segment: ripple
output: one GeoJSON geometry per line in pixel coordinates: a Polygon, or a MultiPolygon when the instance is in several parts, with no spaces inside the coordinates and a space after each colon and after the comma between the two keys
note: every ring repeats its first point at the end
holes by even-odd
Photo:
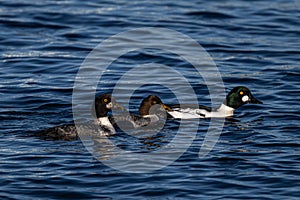
{"type": "MultiPolygon", "coordinates": [[[[242,199],[246,198],[257,199],[297,199],[299,195],[300,139],[299,134],[299,36],[299,7],[296,1],[272,1],[268,0],[249,2],[232,0],[228,1],[175,1],[118,1],[84,2],[75,0],[59,1],[37,1],[5,0],[0,2],[0,41],[1,68],[0,77],[0,142],[1,146],[0,153],[1,197],[7,199],[59,198],[108,199],[158,198],[199,199],[215,198],[242,199]],[[140,27],[158,27],[169,28],[188,35],[199,42],[213,58],[223,78],[227,91],[238,85],[244,85],[250,88],[254,95],[265,103],[261,105],[245,105],[237,110],[234,117],[226,120],[221,136],[212,151],[204,158],[199,158],[198,154],[211,120],[201,120],[198,129],[196,139],[186,152],[172,164],[152,173],[144,174],[123,173],[107,167],[92,156],[79,140],[70,141],[46,140],[33,136],[35,131],[66,123],[72,122],[72,94],[75,77],[78,70],[88,53],[102,41],[117,33],[140,27]]],[[[172,67],[187,78],[194,88],[200,103],[209,106],[210,98],[205,82],[193,69],[191,65],[176,55],[153,49],[141,49],[122,56],[112,63],[98,84],[97,93],[111,92],[117,80],[126,72],[134,67],[147,63],[158,63],[172,67]]],[[[180,122],[176,120],[168,120],[163,130],[154,137],[135,138],[119,130],[116,136],[112,139],[121,149],[142,153],[155,151],[167,144],[176,136],[180,122]]],[[[135,90],[129,106],[130,110],[136,114],[141,99],[150,93],[157,94],[167,103],[176,103],[177,99],[170,89],[150,83],[135,90]]],[[[152,39],[142,34],[127,43],[152,39]]],[[[174,38],[173,48],[177,48],[184,43],[174,38]]],[[[102,64],[98,63],[89,69],[92,77],[97,66],[102,64]]],[[[124,95],[133,88],[123,84],[124,95]]],[[[190,99],[189,94],[182,94],[186,100],[190,99]]],[[[178,84],[178,89],[184,91],[184,87],[178,84]]]]}

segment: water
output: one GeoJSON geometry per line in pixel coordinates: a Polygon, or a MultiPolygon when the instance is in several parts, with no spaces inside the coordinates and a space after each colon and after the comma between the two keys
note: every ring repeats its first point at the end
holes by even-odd
{"type": "MultiPolygon", "coordinates": [[[[70,198],[110,198],[114,199],[145,198],[152,199],[156,198],[251,199],[297,199],[300,195],[300,181],[299,91],[300,31],[299,27],[300,7],[299,1],[272,0],[252,1],[123,1],[45,1],[39,3],[32,1],[11,1],[5,0],[0,2],[1,41],[0,112],[0,156],[0,172],[1,176],[0,197],[4,199],[22,199],[45,198],[49,199],[70,198]],[[86,149],[80,140],[70,141],[45,140],[31,135],[33,131],[72,121],[72,93],[76,74],[88,53],[102,41],[115,34],[140,27],[159,27],[171,29],[187,35],[200,43],[208,52],[214,60],[221,74],[226,88],[230,89],[238,85],[244,85],[250,88],[255,96],[265,104],[261,105],[246,105],[237,110],[233,119],[226,121],[220,139],[211,152],[204,158],[197,157],[210,120],[200,120],[196,138],[191,146],[180,158],[170,165],[154,172],[136,174],[120,172],[104,165],[93,157],[86,149]]],[[[116,81],[127,67],[147,63],[158,63],[174,66],[189,78],[201,104],[209,105],[210,101],[205,83],[190,69],[190,65],[171,55],[158,53],[154,51],[142,51],[123,56],[112,65],[112,69],[119,69],[106,74],[106,79],[99,83],[97,89],[98,93],[111,92],[116,81]]],[[[117,138],[124,147],[141,151],[158,148],[172,139],[176,133],[179,121],[169,120],[160,136],[143,141],[121,134],[117,138]]],[[[168,104],[176,101],[173,94],[165,88],[149,84],[137,90],[131,100],[130,109],[136,112],[141,99],[150,93],[157,94],[168,104]]]]}

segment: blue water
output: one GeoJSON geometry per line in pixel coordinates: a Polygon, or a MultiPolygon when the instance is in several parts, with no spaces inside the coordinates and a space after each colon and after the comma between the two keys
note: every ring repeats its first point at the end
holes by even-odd
{"type": "MultiPolygon", "coordinates": [[[[1,55],[0,88],[0,199],[21,199],[100,198],[123,199],[135,198],[158,199],[171,198],[224,199],[298,199],[300,195],[300,122],[299,117],[300,87],[299,83],[300,69],[300,1],[282,0],[240,1],[236,0],[224,1],[155,1],[81,1],[77,0],[59,1],[41,1],[3,0],[0,4],[0,51],[1,55]],[[247,86],[259,100],[263,101],[264,105],[246,105],[237,110],[233,119],[226,121],[219,141],[207,156],[199,158],[198,153],[210,121],[201,119],[196,138],[191,146],[180,158],[170,165],[151,173],[126,173],[112,169],[98,161],[86,149],[80,140],[67,141],[47,140],[32,136],[32,132],[61,124],[72,122],[72,93],[76,74],[85,58],[101,41],[121,32],[142,27],[161,27],[177,31],[198,41],[212,57],[222,76],[227,91],[238,85],[247,86]]],[[[193,73],[188,73],[190,65],[166,54],[156,54],[152,51],[140,51],[123,57],[111,67],[121,70],[116,73],[108,73],[106,81],[98,83],[97,93],[111,92],[115,81],[127,66],[131,66],[141,63],[161,63],[176,67],[188,76],[200,102],[208,106],[210,102],[205,83],[193,73]]],[[[118,136],[125,148],[133,148],[137,151],[143,151],[150,142],[159,147],[175,136],[179,121],[169,120],[159,136],[143,143],[128,136],[118,136]]],[[[151,93],[159,95],[165,103],[172,103],[176,100],[168,90],[149,84],[136,91],[129,106],[133,113],[137,111],[141,99],[151,93]]]]}

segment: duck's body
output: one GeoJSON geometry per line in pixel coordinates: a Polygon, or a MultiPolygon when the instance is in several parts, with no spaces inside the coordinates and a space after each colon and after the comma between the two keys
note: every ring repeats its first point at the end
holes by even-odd
{"type": "Polygon", "coordinates": [[[121,106],[117,103],[114,100],[109,94],[103,94],[96,98],[94,103],[96,116],[98,118],[92,122],[75,125],[76,124],[67,124],[61,125],[44,130],[39,132],[39,135],[45,138],[57,139],[64,140],[70,140],[75,139],[79,137],[79,133],[86,135],[101,136],[107,136],[115,134],[115,130],[108,117],[107,114],[109,110],[114,107],[117,108],[121,108],[121,106]]]}
{"type": "Polygon", "coordinates": [[[174,118],[182,119],[205,118],[217,118],[228,117],[233,116],[235,109],[236,109],[243,105],[248,103],[253,104],[259,104],[263,103],[261,102],[255,98],[254,97],[251,93],[249,89],[243,86],[238,86],[231,90],[224,101],[218,109],[213,109],[205,106],[201,106],[203,105],[187,107],[189,106],[172,105],[168,106],[172,108],[172,111],[168,111],[168,114],[172,116],[174,118]]]}
{"type": "Polygon", "coordinates": [[[172,110],[171,112],[167,112],[174,118],[181,119],[205,118],[216,118],[233,116],[234,112],[234,109],[230,107],[223,104],[217,109],[214,109],[200,105],[200,108],[182,108],[175,106],[171,106],[172,110]]]}
{"type": "Polygon", "coordinates": [[[115,115],[110,118],[110,120],[114,126],[116,124],[120,126],[121,125],[122,127],[135,128],[143,127],[155,122],[159,121],[159,117],[155,115],[147,116],[143,116],[132,114],[122,114],[118,115],[115,115]]]}
{"type": "Polygon", "coordinates": [[[139,108],[139,113],[140,115],[127,114],[121,115],[114,115],[113,118],[114,122],[118,124],[126,124],[128,127],[128,124],[134,128],[143,127],[154,123],[159,121],[165,115],[165,109],[167,109],[168,108],[164,105],[159,97],[152,95],[150,95],[142,101],[139,108]]]}

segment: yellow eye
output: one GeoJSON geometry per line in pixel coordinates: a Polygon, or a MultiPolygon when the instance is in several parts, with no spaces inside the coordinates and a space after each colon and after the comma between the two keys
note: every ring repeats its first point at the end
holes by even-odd
{"type": "Polygon", "coordinates": [[[106,103],[108,102],[108,99],[106,99],[102,100],[106,103]]]}
{"type": "Polygon", "coordinates": [[[157,101],[153,101],[153,104],[157,104],[157,101]]]}
{"type": "Polygon", "coordinates": [[[242,91],[241,90],[239,94],[242,95],[245,93],[242,91]]]}

